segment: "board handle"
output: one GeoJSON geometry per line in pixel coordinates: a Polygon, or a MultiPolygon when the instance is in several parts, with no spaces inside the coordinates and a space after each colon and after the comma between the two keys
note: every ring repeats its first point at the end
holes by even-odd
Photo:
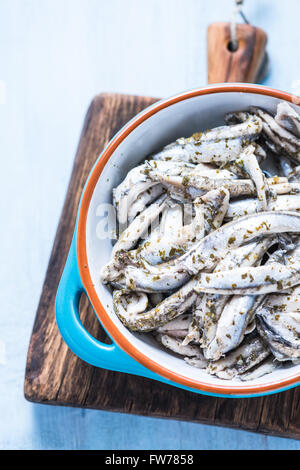
{"type": "Polygon", "coordinates": [[[237,46],[236,50],[232,42],[231,23],[214,23],[208,26],[207,35],[207,49],[208,71],[208,83],[240,82],[253,83],[259,80],[260,75],[266,59],[266,50],[267,36],[265,32],[261,29],[248,24],[237,24],[236,28],[237,46]]]}
{"type": "Polygon", "coordinates": [[[101,342],[94,338],[84,327],[80,319],[79,312],[79,303],[81,295],[85,291],[81,280],[77,262],[76,251],[76,241],[74,236],[65,267],[59,285],[56,297],[55,310],[57,326],[65,342],[73,352],[83,360],[97,367],[122,372],[127,372],[139,375],[147,376],[151,375],[148,370],[138,363],[128,355],[114,342],[107,344],[101,342]]]}

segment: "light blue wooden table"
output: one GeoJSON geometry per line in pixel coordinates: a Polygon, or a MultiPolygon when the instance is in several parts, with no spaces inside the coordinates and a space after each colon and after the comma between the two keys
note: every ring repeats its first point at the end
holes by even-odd
{"type": "MultiPolygon", "coordinates": [[[[23,380],[28,342],[61,209],[85,112],[92,97],[103,90],[165,97],[182,90],[206,84],[206,27],[210,22],[228,20],[231,14],[232,0],[0,0],[0,84],[1,220],[0,294],[1,298],[0,333],[0,449],[291,449],[300,449],[300,441],[268,437],[251,433],[182,422],[170,421],[104,412],[33,405],[23,399],[23,380]]],[[[268,32],[271,69],[265,83],[281,89],[300,93],[299,38],[300,0],[246,0],[245,11],[250,20],[268,32]]]]}

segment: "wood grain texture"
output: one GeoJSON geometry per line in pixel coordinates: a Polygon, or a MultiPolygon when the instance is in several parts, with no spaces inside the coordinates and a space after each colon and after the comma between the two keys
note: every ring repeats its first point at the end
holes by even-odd
{"type": "Polygon", "coordinates": [[[237,29],[238,49],[235,51],[230,51],[229,46],[231,39],[230,23],[213,23],[208,27],[207,36],[208,77],[208,83],[239,82],[256,82],[264,60],[267,37],[263,30],[247,24],[238,24],[237,29]]]}
{"type": "MultiPolygon", "coordinates": [[[[155,100],[151,98],[106,94],[99,95],[93,100],[86,117],[75,161],[44,284],[28,351],[24,390],[26,399],[33,402],[48,404],[64,405],[176,419],[230,427],[285,437],[300,438],[300,388],[267,397],[242,399],[213,398],[192,393],[148,379],[104,370],[93,367],[83,362],[70,351],[62,339],[56,327],[54,309],[55,295],[67,256],[73,233],[78,204],[83,186],[91,168],[97,157],[110,138],[133,116],[155,100]]],[[[80,307],[80,313],[84,326],[97,338],[107,342],[107,336],[99,324],[87,299],[83,296],[80,307]]]]}

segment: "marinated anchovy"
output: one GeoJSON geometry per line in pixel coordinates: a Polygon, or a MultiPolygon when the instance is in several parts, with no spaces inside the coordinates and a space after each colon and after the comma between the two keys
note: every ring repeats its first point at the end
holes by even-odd
{"type": "Polygon", "coordinates": [[[226,169],[221,169],[211,164],[200,163],[196,165],[191,165],[188,167],[182,167],[179,162],[171,162],[174,164],[171,166],[166,166],[161,164],[166,162],[161,162],[153,160],[150,160],[145,163],[145,167],[142,171],[150,178],[156,182],[160,180],[168,182],[168,177],[170,178],[178,176],[184,178],[190,176],[207,177],[213,179],[237,179],[237,175],[233,172],[226,169]]]}
{"type": "Polygon", "coordinates": [[[126,224],[127,220],[128,210],[132,203],[139,195],[151,187],[155,185],[152,180],[143,173],[145,167],[145,163],[139,166],[130,170],[123,182],[119,186],[113,190],[113,201],[118,213],[118,219],[121,224],[126,224]]]}
{"type": "Polygon", "coordinates": [[[175,204],[164,211],[161,223],[158,229],[150,235],[150,236],[142,245],[138,253],[139,257],[154,265],[171,259],[186,252],[192,242],[203,238],[205,229],[204,224],[204,211],[197,198],[194,202],[195,211],[196,215],[190,225],[183,225],[184,220],[183,207],[181,204],[175,204]]]}
{"type": "MultiPolygon", "coordinates": [[[[253,182],[247,179],[233,180],[213,180],[210,181],[209,178],[201,178],[194,177],[196,186],[202,187],[202,190],[190,184],[191,180],[187,177],[186,181],[188,185],[184,186],[181,185],[183,178],[177,177],[170,183],[164,180],[163,185],[172,198],[182,203],[188,203],[198,197],[205,195],[205,192],[212,188],[221,188],[226,189],[229,191],[231,198],[239,198],[243,196],[247,196],[256,195],[256,190],[253,182]]],[[[299,174],[297,177],[294,171],[288,181],[286,177],[270,177],[266,179],[266,184],[269,188],[270,196],[276,199],[277,195],[296,194],[300,194],[299,174]]]]}
{"type": "Polygon", "coordinates": [[[183,338],[186,336],[191,319],[191,315],[187,314],[184,314],[179,317],[175,318],[175,319],[170,321],[164,325],[157,328],[157,332],[160,333],[166,334],[170,336],[179,338],[183,338]]]}
{"type": "Polygon", "coordinates": [[[164,346],[174,352],[178,354],[183,356],[188,357],[199,359],[204,359],[200,349],[198,346],[191,345],[183,346],[180,340],[177,339],[165,334],[159,334],[154,337],[157,339],[158,343],[159,342],[164,346]]]}
{"type": "MultiPolygon", "coordinates": [[[[294,359],[300,357],[300,286],[297,285],[284,294],[274,294],[266,296],[264,300],[256,310],[257,327],[258,331],[269,345],[271,351],[278,360],[285,360],[294,359]]],[[[300,244],[298,240],[294,248],[286,251],[282,256],[287,265],[291,265],[295,266],[299,265],[300,253],[300,244]]]]}
{"type": "MultiPolygon", "coordinates": [[[[231,197],[249,196],[258,194],[260,202],[263,204],[268,185],[274,185],[274,191],[282,193],[291,192],[292,188],[285,177],[278,177],[265,179],[258,165],[255,155],[252,153],[256,149],[252,146],[248,146],[243,152],[237,161],[239,165],[243,165],[248,173],[254,178],[254,182],[250,179],[237,179],[236,176],[227,170],[210,170],[206,172],[197,173],[195,170],[185,175],[174,174],[160,171],[156,168],[149,169],[147,173],[151,179],[159,182],[169,188],[174,186],[175,190],[182,192],[187,197],[194,198],[212,189],[225,188],[229,191],[231,197]]],[[[264,210],[267,208],[265,204],[264,210]]]]}
{"type": "Polygon", "coordinates": [[[249,319],[255,298],[254,296],[242,296],[234,295],[226,304],[221,314],[217,325],[215,337],[206,348],[204,353],[206,358],[216,361],[222,356],[236,347],[240,344],[244,337],[244,335],[249,319]]]}
{"type": "Polygon", "coordinates": [[[159,183],[155,183],[154,185],[149,187],[141,193],[137,197],[132,204],[128,209],[128,222],[129,224],[134,220],[136,216],[144,211],[146,207],[155,201],[165,190],[164,186],[159,183]]]}
{"type": "Polygon", "coordinates": [[[204,316],[202,312],[201,305],[205,296],[197,296],[196,300],[193,306],[192,311],[191,319],[188,326],[188,329],[182,343],[184,346],[192,342],[199,343],[201,342],[201,338],[202,334],[200,330],[202,324],[202,320],[204,316]]]}
{"type": "Polygon", "coordinates": [[[118,239],[112,251],[111,260],[101,269],[100,278],[112,290],[114,311],[120,320],[129,330],[151,335],[161,346],[191,367],[200,369],[221,379],[256,380],[279,369],[286,369],[300,363],[300,164],[300,117],[295,108],[285,102],[280,102],[275,115],[256,107],[228,114],[225,118],[226,125],[178,139],[150,156],[129,172],[119,186],[113,190],[113,203],[116,209],[118,239]]]}
{"type": "MultiPolygon", "coordinates": [[[[137,214],[143,211],[143,210],[163,193],[164,187],[157,181],[153,181],[147,174],[146,168],[149,164],[145,163],[131,170],[130,170],[123,182],[113,191],[113,201],[117,210],[120,234],[127,226],[127,223],[132,221],[137,214]]],[[[174,172],[180,174],[184,174],[184,171],[188,172],[195,168],[196,166],[188,163],[172,162],[157,162],[158,168],[162,171],[171,171],[172,167],[174,172]]]]}
{"type": "Polygon", "coordinates": [[[239,156],[243,149],[252,139],[257,137],[261,133],[262,127],[261,121],[258,117],[249,115],[249,118],[243,123],[230,126],[223,126],[204,132],[199,132],[188,138],[180,138],[174,143],[165,147],[162,151],[152,156],[153,160],[167,160],[184,161],[194,163],[200,163],[211,162],[224,163],[235,160],[239,156]]]}
{"type": "Polygon", "coordinates": [[[228,380],[241,375],[248,371],[268,357],[270,354],[269,350],[266,348],[262,340],[257,336],[245,339],[243,343],[236,349],[230,352],[226,357],[214,362],[208,362],[207,371],[211,374],[223,379],[228,380]]]}
{"type": "Polygon", "coordinates": [[[239,376],[240,380],[244,381],[248,381],[252,380],[257,379],[267,374],[269,374],[281,368],[281,364],[277,361],[275,359],[273,356],[269,357],[249,371],[244,373],[239,376]]]}
{"type": "Polygon", "coordinates": [[[204,357],[202,358],[186,357],[184,358],[185,362],[194,367],[200,369],[205,369],[208,361],[204,357]]]}
{"type": "Polygon", "coordinates": [[[296,287],[286,294],[267,296],[262,304],[256,311],[257,325],[258,331],[269,346],[271,351],[279,361],[283,361],[298,358],[300,357],[300,300],[299,296],[300,292],[299,286],[296,287]]]}
{"type": "Polygon", "coordinates": [[[212,190],[205,195],[194,200],[193,207],[195,214],[190,224],[183,226],[183,216],[181,206],[178,205],[166,212],[166,217],[163,218],[160,226],[160,230],[156,231],[142,246],[138,256],[153,265],[164,262],[184,253],[190,249],[209,232],[220,227],[227,212],[229,204],[229,194],[227,190],[219,189],[221,190],[212,190]],[[169,219],[175,217],[176,221],[169,219]]]}
{"type": "MultiPolygon", "coordinates": [[[[199,202],[204,204],[204,214],[205,236],[212,231],[218,229],[222,224],[225,216],[228,210],[230,197],[229,193],[226,188],[221,187],[220,189],[208,191],[205,195],[201,197],[199,202]]],[[[196,244],[193,242],[190,248],[196,244]]]]}
{"type": "Polygon", "coordinates": [[[299,320],[290,314],[285,314],[285,318],[276,324],[270,321],[270,317],[265,310],[261,310],[257,315],[257,330],[260,335],[268,346],[270,350],[277,360],[282,361],[288,361],[298,359],[300,358],[299,337],[299,320]]]}
{"type": "Polygon", "coordinates": [[[182,344],[188,344],[192,341],[200,343],[202,348],[204,348],[213,340],[217,326],[218,321],[225,305],[230,297],[230,296],[215,294],[204,294],[203,296],[199,296],[198,304],[196,303],[194,307],[192,320],[188,332],[182,344]]]}
{"type": "MultiPolygon", "coordinates": [[[[174,259],[173,263],[167,262],[155,266],[143,261],[137,266],[129,264],[123,268],[124,275],[123,279],[125,283],[123,287],[129,290],[133,290],[152,293],[154,292],[167,293],[179,288],[185,284],[192,276],[186,271],[178,271],[174,265],[174,259]]],[[[127,262],[124,254],[121,254],[121,263],[125,261],[125,266],[127,262]]]]}
{"type": "MultiPolygon", "coordinates": [[[[228,210],[226,214],[226,219],[230,219],[247,215],[252,214],[259,211],[259,204],[257,199],[248,198],[246,199],[236,200],[230,202],[228,210]]],[[[277,211],[293,211],[300,212],[300,195],[296,194],[291,194],[287,195],[282,195],[278,196],[275,200],[270,200],[268,204],[268,210],[277,211]]]]}
{"type": "Polygon", "coordinates": [[[161,326],[162,326],[184,313],[191,308],[196,299],[196,295],[193,290],[194,286],[194,281],[192,280],[175,293],[165,299],[155,307],[142,313],[128,315],[124,310],[119,310],[119,303],[114,302],[114,309],[119,318],[130,330],[143,332],[151,331],[161,326]]]}
{"type": "Polygon", "coordinates": [[[197,276],[197,283],[194,290],[198,293],[204,292],[213,293],[218,293],[228,295],[232,294],[245,296],[252,295],[259,295],[274,292],[280,292],[293,286],[300,283],[300,267],[299,263],[293,267],[287,266],[275,262],[267,265],[250,268],[237,268],[231,271],[224,271],[221,273],[208,274],[204,273],[197,276]]]}
{"type": "Polygon", "coordinates": [[[294,109],[286,102],[281,102],[277,107],[277,112],[275,117],[275,121],[282,127],[293,133],[295,136],[300,138],[300,117],[294,109]]]}
{"type": "Polygon", "coordinates": [[[280,312],[284,313],[291,312],[300,312],[300,287],[299,285],[290,289],[289,293],[285,294],[272,294],[268,295],[264,302],[264,307],[268,309],[272,315],[274,312],[280,312]]]}
{"type": "Polygon", "coordinates": [[[261,118],[262,124],[262,128],[267,140],[270,139],[277,152],[281,152],[284,151],[288,154],[294,158],[299,161],[300,157],[300,139],[293,134],[285,128],[280,125],[276,121],[271,115],[264,111],[260,109],[256,108],[252,108],[251,111],[261,118]]]}
{"type": "Polygon", "coordinates": [[[121,290],[115,290],[113,294],[113,299],[114,309],[120,319],[124,315],[128,315],[129,317],[134,316],[143,312],[147,309],[148,305],[148,298],[146,294],[142,293],[136,293],[132,292],[128,293],[127,291],[121,290]]]}
{"type": "Polygon", "coordinates": [[[137,241],[143,236],[150,225],[159,215],[162,211],[166,205],[167,199],[167,195],[162,195],[152,205],[147,208],[137,217],[133,221],[129,226],[122,234],[119,239],[114,246],[112,254],[115,255],[115,253],[121,250],[129,250],[136,245],[137,241]]]}
{"type": "MultiPolygon", "coordinates": [[[[166,291],[178,288],[189,279],[190,275],[197,274],[204,270],[214,269],[218,261],[224,257],[231,250],[259,236],[288,232],[300,232],[300,214],[292,212],[284,212],[275,211],[271,212],[264,212],[242,217],[226,224],[209,234],[186,253],[180,256],[171,262],[163,263],[157,266],[151,266],[145,262],[142,266],[128,266],[124,271],[127,287],[133,289],[149,291],[166,291]]],[[[251,276],[244,272],[237,272],[245,286],[247,281],[251,280],[251,276]],[[245,274],[244,278],[240,277],[245,274]]],[[[207,287],[206,292],[211,292],[206,280],[203,273],[200,286],[207,287]]],[[[124,263],[132,263],[131,259],[122,253],[121,257],[124,263]]],[[[285,275],[292,274],[285,268],[285,275]]],[[[222,278],[220,276],[215,280],[217,281],[222,278]]],[[[233,288],[228,285],[227,289],[233,288]]],[[[263,275],[263,271],[259,274],[263,275]]]]}
{"type": "Polygon", "coordinates": [[[267,181],[258,163],[257,159],[255,155],[255,146],[248,146],[240,156],[237,162],[238,165],[245,169],[245,170],[252,180],[255,186],[258,200],[258,211],[266,211],[268,207],[268,194],[269,190],[268,186],[267,181]]]}

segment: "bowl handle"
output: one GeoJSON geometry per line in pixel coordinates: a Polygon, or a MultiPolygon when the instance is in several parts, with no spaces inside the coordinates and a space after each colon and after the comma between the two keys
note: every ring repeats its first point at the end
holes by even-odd
{"type": "Polygon", "coordinates": [[[74,236],[65,267],[59,285],[56,297],[55,310],[58,328],[64,340],[72,351],[83,360],[93,365],[98,367],[121,372],[125,372],[146,377],[158,379],[158,376],[147,369],[132,358],[127,354],[112,340],[112,344],[108,345],[97,340],[84,328],[79,316],[79,301],[84,289],[80,276],[77,262],[76,249],[76,241],[74,236]]]}

